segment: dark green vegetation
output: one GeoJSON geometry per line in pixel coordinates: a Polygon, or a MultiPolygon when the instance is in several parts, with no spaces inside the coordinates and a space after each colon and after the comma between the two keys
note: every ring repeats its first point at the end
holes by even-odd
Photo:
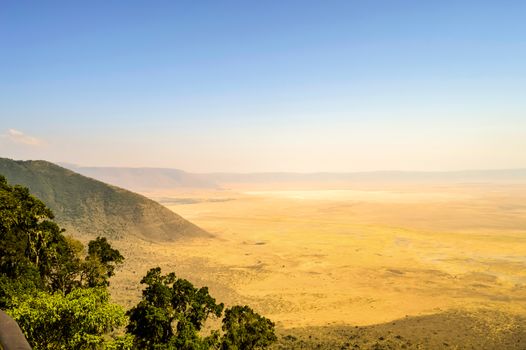
{"type": "Polygon", "coordinates": [[[123,258],[105,240],[100,238],[91,242],[88,254],[83,253],[82,243],[63,235],[63,231],[53,220],[53,214],[41,201],[30,194],[28,189],[20,186],[9,186],[4,178],[0,176],[0,308],[5,309],[18,322],[34,349],[91,349],[106,343],[104,334],[124,324],[126,319],[122,308],[109,302],[109,297],[106,287],[116,265],[122,262],[123,258]]]}
{"type": "Polygon", "coordinates": [[[45,161],[16,161],[0,157],[0,174],[4,175],[10,183],[22,185],[29,188],[32,193],[43,201],[55,213],[57,222],[63,227],[78,237],[94,238],[100,235],[115,239],[130,235],[134,235],[142,238],[156,240],[172,240],[183,237],[199,236],[208,235],[206,232],[159,204],[138,194],[100,182],[45,161]]]}
{"type": "Polygon", "coordinates": [[[163,276],[159,267],[150,270],[140,283],[148,285],[143,291],[142,301],[128,312],[130,319],[127,331],[135,336],[135,344],[142,349],[219,349],[228,350],[261,349],[267,348],[277,339],[274,333],[274,324],[269,320],[259,315],[247,306],[235,306],[226,310],[222,322],[223,336],[218,330],[214,330],[207,336],[201,337],[200,333],[206,320],[210,317],[220,318],[224,307],[222,303],[218,304],[214,298],[210,296],[207,287],[195,288],[189,281],[176,277],[173,272],[163,276]]]}
{"type": "Polygon", "coordinates": [[[146,349],[155,349],[158,344],[166,344],[175,349],[191,348],[206,349],[219,340],[218,334],[214,332],[211,336],[201,339],[198,334],[209,315],[220,317],[225,305],[216,303],[215,299],[210,296],[206,287],[198,289],[186,280],[177,278],[174,273],[162,276],[160,267],[150,270],[140,282],[147,286],[143,291],[142,301],[129,311],[130,321],[127,330],[136,336],[138,347],[146,349]],[[173,327],[173,323],[177,323],[177,327],[173,327]]]}
{"type": "Polygon", "coordinates": [[[223,343],[223,349],[245,349],[264,348],[275,342],[277,338],[274,333],[274,324],[269,320],[257,314],[249,306],[235,306],[225,311],[225,316],[223,320],[223,329],[225,332],[223,343]]]}
{"type": "Polygon", "coordinates": [[[209,317],[221,318],[225,306],[210,296],[206,287],[196,288],[187,280],[178,278],[172,273],[162,276],[160,268],[151,269],[140,283],[146,284],[141,302],[126,313],[121,306],[111,303],[107,288],[117,266],[123,263],[124,258],[105,238],[99,237],[89,242],[87,252],[79,241],[64,235],[64,231],[53,220],[53,213],[25,187],[9,185],[4,177],[0,176],[0,308],[5,309],[18,323],[34,349],[186,349],[190,350],[207,349],[264,349],[276,340],[273,323],[245,306],[235,306],[225,311],[222,330],[214,330],[207,336],[202,334],[202,327],[209,317]]]}

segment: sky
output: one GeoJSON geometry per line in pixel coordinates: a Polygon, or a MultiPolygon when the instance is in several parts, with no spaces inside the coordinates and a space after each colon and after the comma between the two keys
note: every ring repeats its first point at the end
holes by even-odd
{"type": "Polygon", "coordinates": [[[251,172],[274,171],[313,172],[342,172],[383,170],[444,170],[526,168],[526,1],[482,1],[361,0],[175,1],[51,1],[0,0],[0,156],[16,159],[40,159],[90,166],[168,167],[195,172],[251,172]]]}

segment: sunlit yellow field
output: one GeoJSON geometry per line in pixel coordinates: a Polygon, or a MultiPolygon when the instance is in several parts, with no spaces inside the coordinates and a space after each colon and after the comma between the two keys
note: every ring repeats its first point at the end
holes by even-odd
{"type": "Polygon", "coordinates": [[[227,191],[192,192],[166,191],[146,194],[215,235],[214,239],[203,239],[162,244],[135,241],[117,242],[129,259],[113,284],[115,296],[125,302],[132,303],[139,292],[135,284],[149,267],[156,265],[173,270],[199,285],[209,285],[213,295],[229,304],[248,303],[283,327],[316,326],[331,324],[362,325],[380,323],[410,316],[437,313],[452,309],[472,310],[493,309],[514,314],[526,315],[526,185],[513,184],[427,185],[397,185],[324,190],[319,188],[308,190],[288,189],[282,186],[278,190],[234,185],[227,191]]]}

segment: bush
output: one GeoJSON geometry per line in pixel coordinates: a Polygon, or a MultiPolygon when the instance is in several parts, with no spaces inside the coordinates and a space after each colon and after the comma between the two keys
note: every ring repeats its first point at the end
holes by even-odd
{"type": "Polygon", "coordinates": [[[42,349],[91,349],[99,347],[105,343],[105,334],[126,323],[125,310],[117,305],[109,303],[109,295],[106,289],[100,288],[89,288],[85,289],[79,288],[66,295],[60,293],[50,294],[42,292],[21,301],[11,309],[7,311],[17,322],[35,350],[42,349]]]}
{"type": "Polygon", "coordinates": [[[274,330],[274,323],[268,319],[256,313],[248,306],[235,306],[226,310],[222,328],[225,333],[222,342],[222,349],[227,350],[241,350],[262,349],[267,347],[277,340],[274,330]]]}

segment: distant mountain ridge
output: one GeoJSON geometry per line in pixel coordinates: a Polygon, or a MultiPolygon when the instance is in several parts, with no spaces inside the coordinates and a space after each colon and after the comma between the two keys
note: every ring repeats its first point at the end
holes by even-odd
{"type": "Polygon", "coordinates": [[[79,236],[91,237],[102,235],[112,238],[123,238],[134,236],[149,240],[174,240],[188,237],[205,236],[210,236],[207,232],[193,224],[159,204],[143,196],[102,182],[82,175],[46,161],[17,161],[0,157],[0,174],[6,177],[9,183],[22,185],[28,187],[30,191],[52,209],[56,217],[57,222],[69,232],[79,236]]]}
{"type": "Polygon", "coordinates": [[[64,163],[64,167],[86,176],[91,177],[110,184],[124,188],[136,190],[146,190],[154,188],[164,189],[175,188],[197,188],[216,189],[220,186],[216,183],[205,174],[192,174],[179,169],[159,168],[142,168],[120,167],[82,167],[64,163]]]}
{"type": "Polygon", "coordinates": [[[526,168],[522,169],[471,170],[453,171],[379,171],[357,172],[347,172],[343,173],[329,172],[302,173],[286,172],[239,173],[214,173],[206,174],[206,178],[217,183],[240,182],[270,182],[323,181],[392,181],[396,182],[421,181],[448,181],[461,182],[510,181],[517,180],[522,181],[526,180],[526,168]]]}
{"type": "Polygon", "coordinates": [[[136,191],[143,191],[169,189],[221,189],[233,184],[243,184],[282,183],[299,185],[304,184],[338,183],[348,185],[355,183],[366,183],[389,182],[398,183],[427,182],[468,183],[497,182],[503,181],[520,182],[526,182],[526,169],[476,170],[452,171],[380,171],[337,173],[326,172],[308,173],[278,172],[241,173],[206,173],[196,174],[177,169],[161,168],[130,168],[108,167],[84,167],[67,164],[63,166],[72,170],[114,185],[136,191]]]}

